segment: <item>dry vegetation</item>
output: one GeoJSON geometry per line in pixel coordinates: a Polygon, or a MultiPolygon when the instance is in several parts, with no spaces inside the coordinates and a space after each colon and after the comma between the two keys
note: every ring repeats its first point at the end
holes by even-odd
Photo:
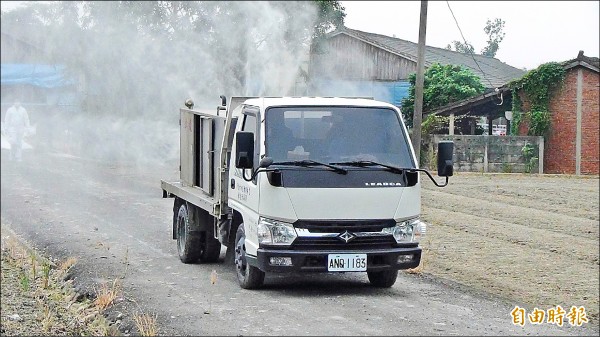
{"type": "Polygon", "coordinates": [[[437,188],[425,179],[422,184],[424,188],[422,195],[423,219],[430,224],[423,247],[423,264],[418,271],[458,282],[469,287],[496,295],[515,303],[524,303],[529,311],[535,307],[547,309],[559,305],[563,307],[584,306],[592,328],[598,330],[599,298],[599,177],[582,177],[550,175],[460,173],[451,178],[450,184],[444,188],[437,188]]]}
{"type": "Polygon", "coordinates": [[[96,289],[96,298],[93,303],[97,307],[102,311],[109,307],[118,297],[121,291],[120,283],[115,279],[110,287],[107,283],[103,283],[97,291],[96,289]]]}
{"type": "Polygon", "coordinates": [[[158,332],[156,321],[156,316],[152,316],[148,314],[141,314],[135,313],[133,319],[139,332],[141,336],[157,336],[158,332]]]}
{"type": "MultiPolygon", "coordinates": [[[[1,226],[2,245],[1,286],[1,315],[0,331],[2,335],[28,335],[32,336],[43,335],[53,336],[60,335],[84,335],[107,336],[121,335],[120,331],[104,317],[103,312],[114,303],[117,298],[122,295],[120,283],[116,280],[109,284],[103,284],[97,289],[95,299],[83,298],[76,293],[71,281],[64,280],[68,272],[77,262],[77,258],[71,257],[58,263],[54,263],[39,255],[16,237],[13,232],[1,226]]],[[[157,334],[156,318],[143,314],[134,317],[139,333],[144,336],[152,336],[157,334]]]]}

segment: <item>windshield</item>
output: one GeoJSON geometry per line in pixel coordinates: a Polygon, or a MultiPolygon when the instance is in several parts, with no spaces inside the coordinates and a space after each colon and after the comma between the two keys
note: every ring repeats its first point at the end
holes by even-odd
{"type": "Polygon", "coordinates": [[[298,160],[311,160],[327,163],[339,163],[355,161],[372,161],[397,167],[410,168],[415,168],[409,149],[408,140],[401,125],[398,115],[395,110],[387,108],[345,107],[274,107],[267,110],[265,114],[266,140],[265,138],[266,155],[273,158],[274,163],[298,160]]]}

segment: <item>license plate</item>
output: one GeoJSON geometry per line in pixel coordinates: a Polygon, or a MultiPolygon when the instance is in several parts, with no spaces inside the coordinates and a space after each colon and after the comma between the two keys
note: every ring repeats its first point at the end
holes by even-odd
{"type": "Polygon", "coordinates": [[[367,254],[328,254],[328,271],[336,272],[349,271],[367,271],[367,254]]]}

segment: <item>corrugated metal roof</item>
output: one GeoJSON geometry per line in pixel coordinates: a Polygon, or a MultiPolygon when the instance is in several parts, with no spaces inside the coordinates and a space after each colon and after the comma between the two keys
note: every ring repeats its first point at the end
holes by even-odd
{"type": "MultiPolygon", "coordinates": [[[[483,85],[489,88],[493,88],[500,87],[514,79],[522,77],[526,72],[520,69],[511,66],[495,58],[475,54],[474,56],[441,48],[426,46],[425,57],[425,68],[435,63],[439,63],[443,65],[460,65],[469,69],[480,78],[483,85]],[[473,59],[477,60],[477,65],[473,59]]],[[[364,41],[408,59],[416,62],[418,51],[418,44],[408,41],[393,37],[356,30],[345,27],[345,28],[330,34],[333,36],[344,34],[364,41]]]]}

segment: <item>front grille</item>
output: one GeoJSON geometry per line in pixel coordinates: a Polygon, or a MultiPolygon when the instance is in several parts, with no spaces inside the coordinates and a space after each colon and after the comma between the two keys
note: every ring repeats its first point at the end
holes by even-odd
{"type": "Polygon", "coordinates": [[[336,237],[298,237],[294,242],[291,247],[292,250],[350,250],[357,249],[355,250],[368,249],[386,249],[396,247],[396,242],[392,236],[388,235],[389,236],[379,236],[357,237],[346,243],[342,240],[336,237]]]}
{"type": "Polygon", "coordinates": [[[352,250],[375,249],[386,249],[396,247],[396,243],[394,239],[391,235],[383,235],[379,234],[385,228],[395,226],[395,221],[392,219],[378,220],[299,220],[294,223],[294,227],[298,229],[302,229],[313,235],[300,235],[292,244],[291,249],[296,250],[352,250]],[[347,231],[353,237],[349,242],[345,242],[342,238],[338,237],[338,232],[340,236],[347,231]],[[323,233],[328,233],[333,234],[332,237],[323,233]]]}
{"type": "Polygon", "coordinates": [[[294,223],[294,227],[307,229],[312,233],[341,233],[345,231],[354,232],[380,232],[383,228],[395,226],[396,222],[392,219],[388,219],[384,220],[360,220],[338,221],[334,221],[328,220],[324,221],[312,220],[299,220],[294,223]]]}

